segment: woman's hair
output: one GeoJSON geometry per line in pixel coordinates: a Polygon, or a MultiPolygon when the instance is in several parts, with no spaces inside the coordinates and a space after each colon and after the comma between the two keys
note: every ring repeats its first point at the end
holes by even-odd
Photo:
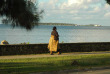
{"type": "Polygon", "coordinates": [[[54,30],[58,29],[54,26],[53,29],[54,30]]]}

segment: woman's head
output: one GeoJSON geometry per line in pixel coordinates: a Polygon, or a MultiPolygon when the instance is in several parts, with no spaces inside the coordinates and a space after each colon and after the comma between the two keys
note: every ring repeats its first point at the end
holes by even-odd
{"type": "Polygon", "coordinates": [[[53,29],[54,30],[58,29],[54,26],[53,29]]]}

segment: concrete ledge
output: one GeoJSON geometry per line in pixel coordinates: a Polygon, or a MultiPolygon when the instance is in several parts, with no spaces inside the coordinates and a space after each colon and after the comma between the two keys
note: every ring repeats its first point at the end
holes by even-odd
{"type": "MultiPolygon", "coordinates": [[[[0,45],[0,55],[14,55],[29,54],[35,54],[48,53],[49,51],[47,48],[48,44],[13,44],[9,45],[0,45]]],[[[110,42],[89,42],[85,43],[60,43],[61,51],[64,52],[84,52],[99,51],[110,51],[110,42]]]]}

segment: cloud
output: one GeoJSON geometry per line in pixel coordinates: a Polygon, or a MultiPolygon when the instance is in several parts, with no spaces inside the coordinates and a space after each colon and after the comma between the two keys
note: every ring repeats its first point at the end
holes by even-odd
{"type": "Polygon", "coordinates": [[[68,0],[68,5],[77,4],[81,4],[83,0],[68,0]]]}
{"type": "Polygon", "coordinates": [[[64,21],[63,22],[64,24],[65,20],[69,22],[73,22],[74,23],[76,21],[82,21],[86,20],[86,22],[90,23],[88,22],[92,20],[97,21],[95,20],[100,21],[101,21],[101,22],[108,18],[110,15],[110,5],[106,4],[105,1],[106,0],[68,0],[61,2],[59,1],[61,0],[48,0],[48,2],[45,1],[44,3],[43,1],[39,3],[39,7],[42,9],[44,9],[45,13],[45,17],[46,18],[42,19],[46,21],[49,17],[49,20],[47,21],[48,23],[50,19],[51,22],[51,20],[57,22],[55,21],[60,22],[64,21]]]}
{"type": "Polygon", "coordinates": [[[109,17],[110,19],[110,12],[109,12],[105,14],[104,17],[109,17]]]}

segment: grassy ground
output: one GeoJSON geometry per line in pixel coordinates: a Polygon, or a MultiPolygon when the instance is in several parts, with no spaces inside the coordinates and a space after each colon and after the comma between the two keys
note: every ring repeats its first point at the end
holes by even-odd
{"type": "Polygon", "coordinates": [[[54,57],[45,57],[33,58],[29,58],[13,59],[0,59],[0,74],[23,74],[32,73],[47,71],[56,71],[68,69],[79,69],[90,68],[95,67],[110,66],[110,54],[102,53],[104,54],[95,54],[79,55],[74,55],[54,57]],[[78,61],[76,62],[78,63],[73,63],[74,60],[78,61]]]}

